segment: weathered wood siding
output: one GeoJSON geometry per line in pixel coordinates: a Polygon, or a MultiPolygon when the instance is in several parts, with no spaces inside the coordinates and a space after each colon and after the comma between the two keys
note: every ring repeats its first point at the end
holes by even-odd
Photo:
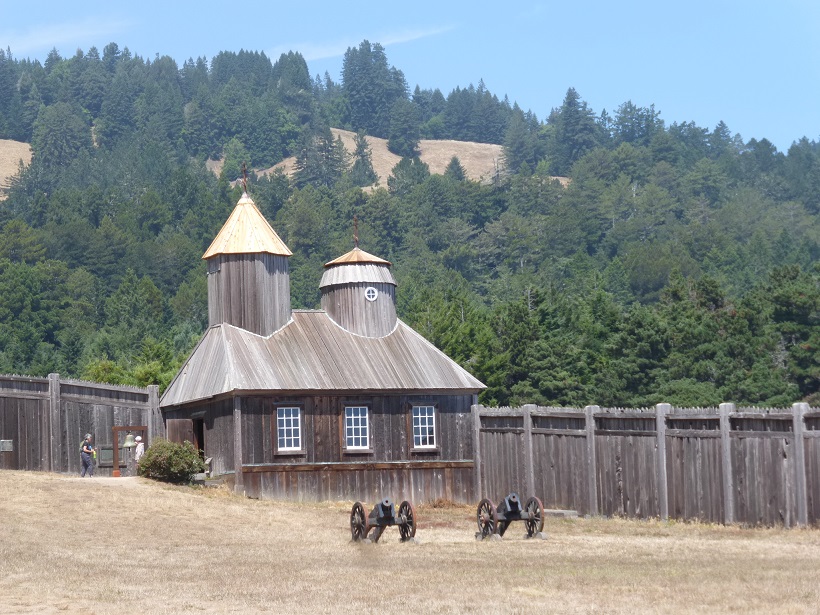
{"type": "Polygon", "coordinates": [[[174,409],[164,413],[165,418],[169,425],[173,421],[188,421],[188,427],[183,431],[176,429],[173,434],[169,429],[168,439],[180,443],[191,438],[187,435],[193,432],[192,420],[202,420],[204,424],[202,449],[206,458],[212,458],[212,471],[215,476],[234,472],[233,459],[234,454],[233,425],[233,403],[231,399],[222,400],[206,402],[184,409],[174,409]]]}
{"type": "MultiPolygon", "coordinates": [[[[577,510],[581,514],[588,513],[586,502],[587,498],[588,472],[586,441],[584,429],[584,417],[582,413],[563,414],[546,411],[542,412],[534,411],[532,417],[534,480],[534,493],[529,495],[539,494],[543,504],[549,508],[577,510]]],[[[502,498],[501,494],[495,497],[502,498]]]]}
{"type": "Polygon", "coordinates": [[[350,332],[368,337],[381,337],[389,334],[396,327],[397,317],[395,307],[395,285],[387,283],[372,283],[368,282],[338,286],[332,286],[322,289],[321,306],[328,314],[332,320],[350,332]],[[365,296],[366,287],[374,287],[378,292],[377,300],[368,301],[365,296]]]}
{"type": "Polygon", "coordinates": [[[779,525],[792,526],[796,523],[795,471],[793,454],[794,442],[790,420],[784,421],[761,421],[738,421],[740,428],[732,439],[732,469],[735,487],[735,511],[738,518],[751,525],[779,525]],[[755,424],[763,430],[751,431],[755,424]]]}
{"type": "Polygon", "coordinates": [[[495,413],[489,413],[483,417],[479,437],[479,448],[482,457],[481,472],[484,497],[488,497],[496,504],[512,490],[521,494],[526,493],[526,471],[524,422],[523,415],[507,414],[503,409],[495,413]]]}
{"type": "MultiPolygon", "coordinates": [[[[56,373],[46,379],[0,376],[0,440],[11,442],[12,451],[0,452],[0,468],[9,469],[79,473],[81,465],[79,447],[85,433],[93,433],[95,446],[99,449],[114,446],[113,426],[145,426],[146,445],[154,438],[165,436],[164,425],[160,414],[157,388],[124,387],[60,379],[56,373]]],[[[114,466],[97,466],[95,474],[110,475],[114,466]]],[[[117,444],[121,446],[126,433],[120,433],[117,444]]]]}
{"type": "MultiPolygon", "coordinates": [[[[242,396],[239,401],[241,412],[242,479],[244,492],[249,496],[305,500],[348,499],[374,501],[387,497],[397,500],[407,499],[420,503],[440,498],[471,503],[475,497],[472,452],[472,395],[392,395],[355,395],[242,396]],[[298,453],[276,453],[276,409],[278,405],[293,405],[302,408],[303,450],[298,453]],[[368,406],[372,449],[367,452],[344,451],[343,442],[343,417],[345,404],[368,406]],[[436,434],[438,446],[433,450],[412,450],[412,405],[433,405],[436,409],[436,434]]],[[[205,419],[205,455],[214,459],[213,473],[231,475],[233,471],[234,446],[233,398],[220,401],[193,405],[166,411],[166,420],[198,416],[205,419]]]]}
{"type": "Polygon", "coordinates": [[[250,495],[262,497],[284,497],[300,499],[354,499],[373,501],[386,497],[412,500],[419,503],[441,498],[464,502],[473,500],[471,395],[453,396],[358,395],[354,396],[319,396],[296,398],[242,398],[243,431],[243,463],[245,492],[250,495]],[[294,402],[303,408],[305,449],[302,455],[275,454],[272,443],[276,436],[275,413],[277,404],[294,402]],[[369,409],[372,453],[345,452],[343,445],[343,414],[345,405],[366,405],[369,409]],[[436,407],[438,448],[432,451],[414,451],[412,447],[411,405],[432,405],[436,407]]]}
{"type": "Polygon", "coordinates": [[[48,426],[48,399],[38,398],[15,397],[0,397],[0,440],[10,441],[11,451],[0,451],[0,469],[41,470],[48,466],[50,458],[50,440],[48,426]]]}
{"type": "Polygon", "coordinates": [[[535,495],[548,507],[571,509],[586,513],[646,518],[654,517],[763,525],[799,525],[820,523],[820,411],[798,403],[791,409],[734,409],[733,404],[722,404],[720,408],[673,409],[662,403],[655,409],[636,410],[588,408],[580,409],[530,407],[497,409],[474,407],[478,447],[475,457],[479,473],[478,494],[498,501],[512,491],[524,497],[535,495]]]}
{"type": "Polygon", "coordinates": [[[820,524],[820,411],[806,416],[805,421],[806,429],[805,434],[805,460],[807,491],[807,506],[808,518],[820,524]]]}
{"type": "Polygon", "coordinates": [[[208,260],[208,305],[210,325],[225,323],[233,325],[263,336],[267,336],[284,326],[291,317],[289,270],[287,257],[264,253],[251,254],[222,254],[208,260]]]}
{"type": "Polygon", "coordinates": [[[723,503],[724,483],[721,469],[722,459],[719,425],[716,418],[707,420],[699,419],[684,419],[669,422],[675,427],[667,432],[667,474],[669,481],[669,513],[672,517],[685,520],[699,520],[715,522],[723,521],[725,513],[723,503]],[[690,429],[698,430],[698,435],[691,435],[690,429]]]}
{"type": "Polygon", "coordinates": [[[643,518],[659,516],[660,510],[657,495],[655,445],[654,437],[645,435],[631,434],[626,430],[616,433],[609,433],[605,430],[596,431],[596,457],[598,461],[597,476],[599,491],[599,512],[607,516],[623,516],[643,518]]]}

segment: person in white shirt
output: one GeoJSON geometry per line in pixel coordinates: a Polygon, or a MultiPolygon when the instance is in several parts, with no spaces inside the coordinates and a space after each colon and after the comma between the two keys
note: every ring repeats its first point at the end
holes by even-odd
{"type": "Polygon", "coordinates": [[[144,444],[140,435],[135,438],[136,445],[134,459],[136,465],[139,461],[145,452],[144,448],[144,444]]]}

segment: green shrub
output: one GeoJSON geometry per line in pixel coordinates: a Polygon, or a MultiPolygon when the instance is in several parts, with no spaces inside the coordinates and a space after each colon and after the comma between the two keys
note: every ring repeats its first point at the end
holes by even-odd
{"type": "Polygon", "coordinates": [[[205,464],[196,448],[189,441],[179,444],[162,439],[154,441],[138,462],[138,475],[148,478],[165,482],[176,483],[185,483],[190,481],[195,474],[205,471],[205,464]]]}

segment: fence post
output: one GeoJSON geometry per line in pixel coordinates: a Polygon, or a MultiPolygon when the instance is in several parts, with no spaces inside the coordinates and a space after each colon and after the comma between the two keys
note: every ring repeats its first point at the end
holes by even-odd
{"type": "Polygon", "coordinates": [[[735,519],[734,502],[734,478],[732,466],[730,430],[731,431],[730,415],[735,412],[735,405],[732,403],[721,403],[719,407],[720,417],[721,455],[721,464],[723,484],[724,518],[724,524],[728,525],[734,523],[735,519]]]}
{"type": "Polygon", "coordinates": [[[588,482],[587,507],[587,515],[596,516],[599,514],[598,504],[597,483],[597,467],[595,443],[595,422],[594,415],[600,408],[596,405],[590,405],[585,407],[585,420],[588,482]]]}
{"type": "Polygon", "coordinates": [[[668,520],[668,494],[667,479],[666,456],[666,415],[671,409],[671,405],[667,403],[656,404],[656,433],[657,441],[656,445],[657,455],[657,473],[658,493],[660,517],[664,521],[668,520]]]}
{"type": "Polygon", "coordinates": [[[242,421],[241,400],[241,396],[234,397],[233,412],[234,442],[234,468],[235,472],[234,493],[244,493],[244,484],[242,470],[242,421]]]}
{"type": "Polygon", "coordinates": [[[525,442],[525,466],[526,476],[525,476],[528,493],[527,497],[535,496],[534,461],[532,431],[532,410],[537,407],[532,404],[527,404],[523,406],[523,422],[525,442]]]}
{"type": "Polygon", "coordinates": [[[803,526],[808,526],[807,481],[805,466],[804,413],[810,409],[808,403],[794,403],[792,407],[793,409],[793,426],[795,449],[794,463],[795,473],[795,490],[797,513],[797,524],[803,526]]]}
{"type": "Polygon", "coordinates": [[[472,406],[473,422],[473,444],[474,466],[474,479],[475,499],[480,500],[483,498],[482,490],[481,471],[480,427],[480,411],[482,407],[475,402],[472,406]]]}
{"type": "Polygon", "coordinates": [[[148,442],[152,442],[157,436],[155,428],[158,424],[161,424],[162,419],[159,408],[159,389],[158,385],[149,385],[147,388],[148,392],[149,410],[149,415],[148,420],[146,423],[148,427],[148,435],[147,433],[148,442]]]}
{"type": "Polygon", "coordinates": [[[58,373],[51,373],[48,375],[49,393],[49,438],[50,442],[49,451],[50,457],[48,466],[51,472],[60,472],[60,466],[62,447],[62,438],[60,402],[60,377],[58,373]]]}

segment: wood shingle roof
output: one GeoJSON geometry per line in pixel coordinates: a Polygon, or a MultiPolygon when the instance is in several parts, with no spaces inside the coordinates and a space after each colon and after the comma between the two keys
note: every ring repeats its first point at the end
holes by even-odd
{"type": "Polygon", "coordinates": [[[210,328],[163,395],[161,407],[174,406],[234,392],[248,393],[273,392],[376,392],[475,393],[485,388],[483,384],[407,325],[400,321],[389,335],[373,338],[352,334],[334,323],[323,310],[293,311],[291,322],[269,337],[263,337],[230,325],[217,325],[210,328]]]}
{"type": "Polygon", "coordinates": [[[261,213],[247,193],[243,193],[232,213],[205,253],[202,258],[207,259],[222,254],[243,254],[266,253],[282,256],[291,256],[292,253],[261,213]]]}

